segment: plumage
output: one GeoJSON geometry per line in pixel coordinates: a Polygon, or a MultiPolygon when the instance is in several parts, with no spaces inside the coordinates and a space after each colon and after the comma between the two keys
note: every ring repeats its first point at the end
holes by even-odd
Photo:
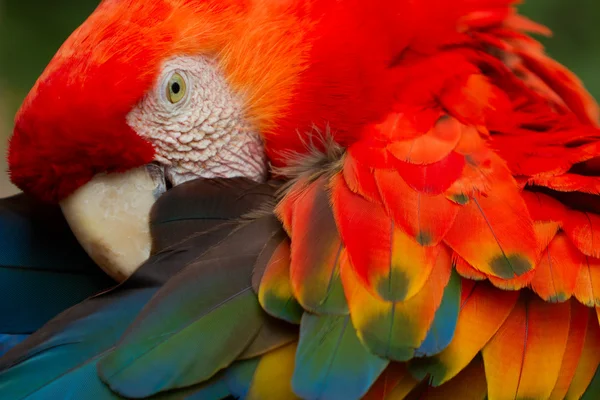
{"type": "Polygon", "coordinates": [[[412,360],[409,366],[411,373],[419,379],[425,379],[426,376],[430,375],[430,383],[434,386],[438,386],[450,380],[469,364],[505,322],[515,305],[519,296],[517,292],[509,291],[501,291],[484,282],[476,284],[470,293],[462,300],[455,333],[448,347],[433,357],[412,360]]]}
{"type": "Polygon", "coordinates": [[[461,137],[461,130],[462,126],[456,119],[446,116],[442,116],[428,132],[411,140],[393,142],[387,148],[393,156],[402,161],[414,164],[431,164],[440,161],[448,155],[457,145],[461,137]]]}
{"type": "Polygon", "coordinates": [[[453,225],[460,206],[449,200],[443,195],[432,196],[414,190],[407,185],[397,171],[378,169],[374,174],[384,205],[394,220],[407,234],[423,245],[438,245],[453,225]]]}
{"type": "MultiPolygon", "coordinates": [[[[269,260],[264,270],[259,284],[258,295],[258,299],[263,309],[270,314],[278,318],[294,324],[299,324],[303,313],[303,310],[296,299],[292,290],[290,279],[290,248],[289,239],[274,237],[278,243],[269,260]]],[[[254,272],[257,273],[256,266],[254,272]]]]}
{"type": "Polygon", "coordinates": [[[600,216],[592,213],[582,212],[570,212],[568,218],[565,219],[563,228],[566,234],[573,243],[583,254],[591,257],[600,258],[600,242],[598,242],[600,235],[600,216]]]}
{"type": "Polygon", "coordinates": [[[524,202],[519,195],[516,185],[509,183],[501,186],[497,185],[486,197],[481,196],[462,207],[457,216],[453,227],[447,235],[445,240],[448,245],[476,269],[489,275],[505,279],[521,276],[532,269],[537,258],[537,247],[533,230],[533,224],[529,218],[527,209],[524,202]]]}
{"type": "Polygon", "coordinates": [[[600,329],[594,318],[593,312],[588,311],[590,315],[581,356],[565,398],[569,400],[581,398],[594,376],[595,372],[600,364],[600,329]]]}
{"type": "Polygon", "coordinates": [[[434,319],[424,340],[416,351],[416,355],[421,356],[431,356],[439,353],[445,349],[453,339],[459,314],[459,309],[461,302],[461,278],[457,273],[453,272],[446,287],[439,307],[436,311],[434,319]]]}
{"type": "Polygon", "coordinates": [[[13,347],[24,340],[28,337],[28,335],[20,334],[0,334],[0,357],[13,347]]]}
{"type": "Polygon", "coordinates": [[[487,275],[479,271],[474,268],[461,257],[458,254],[454,253],[453,258],[455,270],[463,277],[473,281],[478,281],[488,279],[487,275]]]}
{"type": "Polygon", "coordinates": [[[412,377],[410,373],[407,369],[405,363],[397,363],[391,362],[363,398],[365,400],[392,400],[403,399],[418,385],[419,381],[412,377]]]}
{"type": "Polygon", "coordinates": [[[341,176],[336,176],[332,196],[333,208],[340,231],[341,237],[345,244],[352,267],[365,286],[371,291],[386,300],[393,301],[407,300],[419,293],[431,272],[440,248],[420,246],[415,239],[408,237],[386,214],[383,208],[373,204],[350,191],[341,176]],[[372,232],[368,237],[361,235],[364,231],[372,232]]]}
{"type": "MultiPolygon", "coordinates": [[[[232,212],[227,221],[216,219],[209,223],[205,220],[198,220],[199,231],[176,245],[163,248],[155,247],[156,254],[129,280],[115,289],[91,298],[61,314],[3,357],[0,364],[0,391],[10,398],[23,398],[29,396],[46,396],[63,391],[85,378],[91,383],[87,386],[80,386],[78,390],[97,390],[98,395],[110,393],[96,374],[96,363],[110,352],[140,311],[165,283],[213,246],[228,236],[238,225],[230,222],[264,201],[265,194],[275,192],[273,187],[256,196],[248,196],[235,204],[236,213],[232,212]],[[25,382],[13,377],[28,376],[25,382]]],[[[166,218],[174,213],[183,217],[187,215],[171,201],[177,198],[177,190],[189,191],[191,185],[196,187],[192,191],[198,201],[190,202],[188,214],[193,219],[202,208],[205,214],[210,214],[209,204],[216,208],[215,212],[219,213],[226,202],[203,202],[203,196],[229,195],[246,191],[253,187],[260,188],[260,184],[235,180],[231,182],[215,181],[197,181],[189,185],[178,187],[158,202],[155,214],[166,218]]],[[[279,345],[285,344],[277,337],[263,334],[262,352],[270,348],[274,340],[279,345]]],[[[264,319],[258,330],[267,328],[268,320],[264,319]]],[[[158,234],[166,232],[159,227],[158,234]]],[[[167,243],[159,239],[155,243],[167,243]]],[[[251,339],[248,348],[254,343],[251,339]]]]}
{"type": "Polygon", "coordinates": [[[292,390],[291,384],[297,346],[296,341],[269,353],[261,358],[254,374],[246,399],[251,400],[260,400],[272,396],[282,400],[294,400],[299,399],[292,390]]]}
{"type": "Polygon", "coordinates": [[[187,266],[162,286],[130,326],[113,351],[99,362],[99,375],[113,390],[127,397],[138,398],[199,383],[209,378],[235,360],[260,331],[263,315],[259,302],[252,290],[251,277],[255,259],[259,255],[266,238],[270,238],[280,226],[268,217],[241,226],[230,235],[225,242],[204,254],[200,260],[187,266]],[[193,340],[201,333],[205,336],[205,341],[193,340]],[[197,357],[202,357],[206,363],[195,363],[197,357]],[[138,384],[142,378],[145,386],[138,384]]]}
{"type": "MultiPolygon", "coordinates": [[[[550,32],[517,14],[513,0],[376,0],[372,1],[170,0],[104,0],[90,18],[65,43],[35,85],[17,116],[8,156],[12,180],[31,195],[48,202],[63,202],[103,174],[126,172],[153,162],[172,185],[156,202],[150,216],[153,245],[151,256],[130,279],[63,312],[0,359],[0,398],[158,398],[336,399],[535,398],[575,399],[598,391],[600,244],[600,126],[598,106],[573,74],[543,54],[543,47],[527,34],[550,32]],[[202,79],[221,83],[225,96],[199,84],[186,88],[207,98],[189,113],[165,96],[163,77],[170,82],[173,65],[183,82],[197,71],[175,63],[184,60],[205,67],[202,79]],[[145,125],[148,115],[162,120],[157,133],[145,125]],[[170,101],[158,114],[142,105],[170,101]],[[254,147],[235,140],[247,136],[256,142],[254,147]],[[262,171],[244,180],[249,169],[262,171]],[[211,180],[193,178],[202,176],[229,177],[211,180]]],[[[41,277],[68,264],[79,271],[90,261],[70,263],[72,238],[66,228],[51,249],[28,239],[38,233],[20,228],[21,236],[2,231],[19,213],[14,199],[0,206],[0,242],[20,261],[0,261],[0,287],[0,336],[6,343],[19,340],[65,308],[90,295],[89,276],[76,272],[82,291],[66,291],[68,299],[17,316],[16,274],[37,276],[26,286],[37,294],[28,311],[76,281],[41,277]]]]}
{"type": "Polygon", "coordinates": [[[450,152],[448,155],[439,161],[428,165],[417,165],[410,163],[403,163],[397,169],[407,184],[415,190],[430,195],[438,195],[449,189],[456,180],[461,177],[466,162],[465,157],[455,152],[450,152]]]}
{"type": "Polygon", "coordinates": [[[292,386],[295,392],[303,399],[319,399],[323,398],[340,399],[360,399],[368,390],[388,364],[389,360],[374,355],[358,338],[349,316],[319,316],[305,313],[302,319],[292,386]]]}
{"type": "MultiPolygon", "coordinates": [[[[42,203],[27,195],[20,194],[0,201],[0,334],[16,335],[33,333],[49,320],[64,310],[82,301],[86,298],[115,284],[85,253],[71,232],[58,207],[42,203]]],[[[7,339],[3,346],[5,349],[12,340],[7,339]]]]}
{"type": "Polygon", "coordinates": [[[575,301],[571,301],[571,317],[569,327],[569,334],[558,378],[549,399],[564,399],[577,368],[583,349],[590,314],[588,309],[575,301]]]}
{"type": "Polygon", "coordinates": [[[536,267],[535,274],[531,282],[531,287],[540,297],[546,301],[555,302],[561,302],[567,300],[574,292],[580,269],[585,266],[585,256],[581,254],[577,248],[571,243],[564,233],[558,233],[552,240],[542,254],[540,261],[536,267]]]}
{"type": "Polygon", "coordinates": [[[325,187],[326,179],[322,177],[310,185],[298,198],[295,205],[292,225],[294,230],[291,238],[293,243],[289,271],[292,286],[295,296],[305,309],[312,312],[330,314],[347,313],[347,307],[340,277],[340,255],[343,249],[341,240],[329,202],[329,194],[325,187]]]}
{"type": "Polygon", "coordinates": [[[575,297],[583,304],[590,307],[600,304],[600,260],[592,257],[584,257],[584,262],[579,271],[579,274],[576,281],[574,292],[575,297]]]}
{"type": "Polygon", "coordinates": [[[557,380],[566,346],[569,332],[570,307],[569,303],[561,303],[557,305],[546,303],[539,299],[522,296],[519,300],[502,326],[482,351],[488,387],[488,395],[492,398],[546,398],[550,396],[557,380]]]}
{"type": "Polygon", "coordinates": [[[409,300],[401,302],[386,301],[374,295],[364,287],[356,275],[348,261],[343,254],[341,275],[353,325],[357,331],[360,339],[371,351],[380,356],[398,361],[406,361],[415,356],[416,349],[423,343],[434,320],[436,311],[439,307],[451,274],[450,256],[442,252],[439,256],[433,269],[423,289],[409,300]]]}
{"type": "Polygon", "coordinates": [[[405,398],[409,399],[440,400],[453,399],[484,400],[487,396],[487,385],[484,367],[481,358],[477,357],[455,377],[443,385],[435,387],[431,386],[418,387],[410,394],[405,398]]]}

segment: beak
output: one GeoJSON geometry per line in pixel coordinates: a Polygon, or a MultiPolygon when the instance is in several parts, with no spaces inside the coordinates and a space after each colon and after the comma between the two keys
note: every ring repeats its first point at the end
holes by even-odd
{"type": "Polygon", "coordinates": [[[79,242],[92,259],[109,275],[120,282],[129,277],[150,256],[151,242],[149,219],[150,210],[157,198],[166,191],[163,169],[154,163],[122,173],[99,174],[60,203],[64,215],[79,242]]]}

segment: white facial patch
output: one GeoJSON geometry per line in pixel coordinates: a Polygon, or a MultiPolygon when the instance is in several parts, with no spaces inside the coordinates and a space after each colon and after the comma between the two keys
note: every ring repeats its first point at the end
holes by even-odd
{"type": "Polygon", "coordinates": [[[183,56],[171,59],[165,63],[155,86],[128,115],[127,122],[138,134],[152,143],[156,150],[155,160],[165,166],[167,178],[175,185],[200,177],[207,178],[222,178],[245,177],[258,181],[265,181],[267,174],[267,162],[262,141],[259,135],[244,118],[242,101],[232,91],[215,61],[203,56],[183,56]],[[169,88],[177,91],[177,98],[169,95],[169,88]],[[172,86],[174,81],[179,82],[172,86]]]}

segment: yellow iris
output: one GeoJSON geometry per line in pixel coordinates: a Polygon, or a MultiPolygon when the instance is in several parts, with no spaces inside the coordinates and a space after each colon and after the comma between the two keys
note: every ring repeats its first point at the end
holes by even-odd
{"type": "Polygon", "coordinates": [[[171,103],[175,104],[182,100],[186,93],[186,85],[185,81],[181,75],[177,73],[174,73],[169,80],[167,84],[166,92],[167,98],[171,103]]]}

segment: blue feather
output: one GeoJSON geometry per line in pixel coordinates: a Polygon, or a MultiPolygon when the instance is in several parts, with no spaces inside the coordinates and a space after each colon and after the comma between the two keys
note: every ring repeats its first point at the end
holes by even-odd
{"type": "Polygon", "coordinates": [[[0,334],[25,334],[32,333],[57,314],[90,296],[115,284],[96,265],[86,254],[76,240],[63,217],[59,207],[37,202],[23,194],[0,200],[0,334]]]}
{"type": "Polygon", "coordinates": [[[425,339],[420,346],[415,352],[415,356],[430,356],[439,353],[449,345],[454,335],[457,323],[459,313],[461,294],[461,278],[454,270],[445,289],[440,305],[435,314],[434,319],[425,339]]]}
{"type": "Polygon", "coordinates": [[[389,360],[381,358],[373,354],[360,342],[349,316],[335,316],[331,315],[321,316],[305,313],[301,320],[300,338],[296,354],[295,370],[292,380],[292,386],[295,393],[305,399],[338,399],[343,400],[360,399],[368,390],[389,363],[389,360]]]}
{"type": "MultiPolygon", "coordinates": [[[[0,362],[0,393],[7,399],[42,398],[66,398],[62,396],[54,397],[48,395],[54,393],[67,393],[83,381],[91,385],[87,380],[92,378],[86,375],[94,359],[113,346],[135,316],[154,293],[155,289],[149,288],[128,291],[126,295],[115,296],[111,293],[90,299],[80,306],[70,309],[52,321],[39,333],[33,335],[8,353],[0,362]],[[118,299],[118,306],[112,301],[118,299]]],[[[93,377],[101,385],[94,368],[93,377]]]]}
{"type": "Polygon", "coordinates": [[[231,395],[235,396],[242,399],[246,397],[251,385],[254,374],[258,366],[260,359],[258,358],[242,361],[235,363],[226,370],[224,372],[224,380],[226,383],[231,395]]]}
{"type": "Polygon", "coordinates": [[[24,340],[29,336],[27,335],[16,335],[4,334],[0,334],[0,357],[6,353],[9,350],[24,340]]]}

